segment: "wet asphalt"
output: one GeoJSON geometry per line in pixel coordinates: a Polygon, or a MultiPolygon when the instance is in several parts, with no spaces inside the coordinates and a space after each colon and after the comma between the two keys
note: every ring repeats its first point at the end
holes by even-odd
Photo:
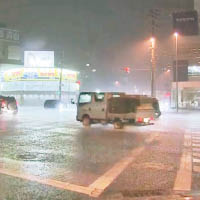
{"type": "MultiPolygon", "coordinates": [[[[24,174],[33,175],[45,179],[50,179],[77,185],[87,187],[109,170],[117,163],[128,156],[132,150],[145,146],[145,149],[105,190],[98,199],[149,199],[153,197],[172,199],[165,196],[174,195],[173,187],[179,166],[182,152],[184,134],[193,132],[200,133],[199,112],[194,111],[190,112],[183,111],[178,114],[172,112],[166,113],[153,125],[141,127],[129,126],[122,130],[114,130],[112,125],[94,125],[90,128],[83,128],[81,124],[75,120],[77,112],[73,109],[61,112],[54,110],[47,110],[37,107],[28,107],[19,109],[19,113],[15,116],[9,115],[0,115],[0,168],[7,169],[17,174],[24,174]],[[153,142],[147,144],[146,142],[154,133],[157,136],[153,142]]],[[[85,199],[96,199],[86,195],[71,191],[59,189],[32,181],[18,178],[0,173],[0,200],[24,200],[28,199],[41,200],[45,199],[52,200],[85,199]]],[[[196,192],[198,192],[199,173],[194,173],[192,189],[196,192]]]]}

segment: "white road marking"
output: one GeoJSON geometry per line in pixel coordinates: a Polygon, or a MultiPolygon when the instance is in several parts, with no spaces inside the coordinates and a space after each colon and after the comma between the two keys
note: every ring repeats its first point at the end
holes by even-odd
{"type": "Polygon", "coordinates": [[[191,137],[191,135],[189,135],[185,134],[184,137],[184,147],[191,147],[192,142],[191,137]]]}
{"type": "MultiPolygon", "coordinates": [[[[99,197],[112,182],[129,166],[137,157],[138,156],[145,150],[145,147],[143,146],[132,150],[129,156],[123,159],[117,163],[109,170],[95,181],[88,187],[93,188],[93,191],[91,195],[93,197],[99,197]]],[[[151,143],[157,136],[158,138],[158,134],[155,134],[150,137],[150,138],[146,140],[146,143],[151,143]]]]}
{"type": "Polygon", "coordinates": [[[200,166],[194,166],[193,169],[194,172],[199,173],[200,173],[200,166]]]}
{"type": "Polygon", "coordinates": [[[94,197],[98,197],[121,173],[126,169],[128,165],[132,163],[136,158],[139,155],[143,152],[145,148],[143,147],[139,147],[131,152],[130,156],[127,157],[122,160],[118,163],[117,163],[108,171],[103,175],[97,179],[94,183],[92,183],[89,187],[94,189],[95,192],[94,192],[92,196],[94,197]]]}
{"type": "Polygon", "coordinates": [[[200,143],[193,143],[192,146],[195,147],[200,147],[200,143]]]}
{"type": "Polygon", "coordinates": [[[200,142],[200,137],[195,137],[197,136],[193,137],[192,138],[193,142],[200,142]]]}
{"type": "Polygon", "coordinates": [[[200,159],[194,158],[193,159],[193,163],[200,163],[200,159]]]}
{"type": "Polygon", "coordinates": [[[200,153],[193,153],[193,157],[197,157],[200,158],[200,153]]]}
{"type": "MultiPolygon", "coordinates": [[[[23,174],[14,170],[10,170],[3,168],[3,164],[0,168],[0,174],[2,174],[19,178],[30,181],[35,182],[46,185],[61,189],[67,190],[84,194],[94,197],[99,197],[110,184],[126,169],[128,165],[132,163],[136,158],[139,155],[145,150],[145,146],[141,146],[143,147],[139,147],[132,150],[129,156],[123,159],[119,162],[117,163],[109,170],[90,185],[87,187],[77,185],[68,183],[66,182],[57,181],[52,179],[44,179],[37,176],[35,176],[27,174],[23,174]]],[[[146,143],[149,144],[157,137],[158,137],[158,134],[153,134],[155,135],[151,135],[151,137],[146,140],[146,143]]]]}
{"type": "Polygon", "coordinates": [[[90,195],[92,192],[91,188],[87,187],[80,186],[64,182],[62,182],[50,179],[42,179],[39,177],[31,175],[25,174],[21,174],[14,171],[9,170],[5,169],[0,169],[0,174],[2,174],[15,177],[34,182],[36,182],[41,184],[50,186],[55,187],[61,189],[72,191],[84,194],[90,195]]]}
{"type": "MultiPolygon", "coordinates": [[[[173,190],[178,191],[189,191],[191,190],[192,176],[192,156],[191,152],[186,149],[183,149],[183,153],[181,159],[180,167],[177,173],[176,179],[175,181],[173,190]]],[[[187,136],[187,135],[183,138],[185,138],[184,144],[191,144],[191,136],[187,136]]],[[[188,147],[190,146],[185,146],[188,147]]]]}
{"type": "Polygon", "coordinates": [[[200,152],[200,148],[193,148],[193,150],[192,148],[193,152],[200,152]]]}

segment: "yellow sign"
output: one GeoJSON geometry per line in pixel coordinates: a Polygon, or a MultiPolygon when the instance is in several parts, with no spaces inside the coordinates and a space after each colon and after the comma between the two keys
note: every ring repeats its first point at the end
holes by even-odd
{"type": "MultiPolygon", "coordinates": [[[[13,69],[5,71],[3,74],[3,80],[7,82],[14,81],[58,81],[60,78],[61,70],[57,68],[16,68],[18,69],[13,69]]],[[[77,81],[77,72],[69,70],[63,69],[62,72],[62,80],[69,80],[75,82],[77,81]]]]}

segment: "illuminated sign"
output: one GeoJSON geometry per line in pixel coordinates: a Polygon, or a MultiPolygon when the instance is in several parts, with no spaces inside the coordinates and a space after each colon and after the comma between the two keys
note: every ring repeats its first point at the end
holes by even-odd
{"type": "MultiPolygon", "coordinates": [[[[60,78],[60,69],[56,68],[16,68],[18,69],[13,69],[5,71],[3,74],[3,81],[7,82],[18,81],[58,81],[60,78]]],[[[65,69],[63,69],[62,72],[62,80],[69,80],[75,82],[77,81],[77,72],[65,69]]]]}
{"type": "Polygon", "coordinates": [[[24,66],[27,67],[54,67],[54,52],[52,51],[25,51],[24,54],[24,66]]]}
{"type": "Polygon", "coordinates": [[[197,11],[193,10],[194,11],[187,11],[177,12],[173,14],[173,24],[174,32],[178,32],[180,35],[184,35],[188,36],[193,35],[198,35],[199,30],[198,25],[198,15],[197,11]]]}
{"type": "Polygon", "coordinates": [[[200,66],[189,66],[188,69],[188,75],[191,76],[200,76],[200,66]]]}

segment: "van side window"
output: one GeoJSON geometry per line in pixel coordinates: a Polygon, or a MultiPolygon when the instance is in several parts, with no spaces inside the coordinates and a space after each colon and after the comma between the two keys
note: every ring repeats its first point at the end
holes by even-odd
{"type": "Polygon", "coordinates": [[[95,101],[98,102],[103,102],[104,100],[105,94],[103,93],[96,93],[95,96],[95,101]]]}
{"type": "Polygon", "coordinates": [[[81,94],[79,98],[79,102],[80,104],[89,103],[91,102],[92,98],[91,94],[87,93],[83,94],[81,94]]]}

